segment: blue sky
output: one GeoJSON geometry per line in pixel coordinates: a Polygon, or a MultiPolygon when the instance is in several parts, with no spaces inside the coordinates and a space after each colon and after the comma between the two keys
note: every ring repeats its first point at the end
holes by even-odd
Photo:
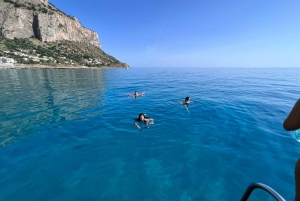
{"type": "Polygon", "coordinates": [[[50,0],[50,2],[67,14],[76,16],[84,26],[97,32],[104,51],[109,54],[133,67],[300,67],[300,0],[294,0],[212,0],[109,0],[50,0]]]}

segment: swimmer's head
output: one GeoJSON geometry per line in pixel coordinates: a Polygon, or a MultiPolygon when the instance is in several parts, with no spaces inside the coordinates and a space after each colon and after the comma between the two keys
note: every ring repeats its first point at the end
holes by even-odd
{"type": "Polygon", "coordinates": [[[191,98],[187,97],[186,96],[185,101],[189,101],[190,99],[191,98]]]}
{"type": "Polygon", "coordinates": [[[139,115],[139,120],[143,121],[145,118],[145,114],[141,113],[139,115]]]}

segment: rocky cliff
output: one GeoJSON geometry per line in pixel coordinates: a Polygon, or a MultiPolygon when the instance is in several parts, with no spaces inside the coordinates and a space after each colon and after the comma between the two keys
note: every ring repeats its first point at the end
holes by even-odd
{"type": "Polygon", "coordinates": [[[119,61],[118,60],[102,51],[99,41],[97,33],[82,26],[80,22],[73,16],[68,15],[63,12],[46,0],[0,0],[0,56],[14,60],[13,65],[29,67],[33,65],[38,66],[38,65],[56,67],[72,66],[77,67],[85,66],[90,67],[123,67],[128,68],[128,65],[119,61]]]}
{"type": "Polygon", "coordinates": [[[43,42],[67,41],[71,41],[88,44],[101,48],[97,33],[82,26],[80,22],[75,17],[67,15],[46,0],[0,0],[0,24],[2,36],[8,39],[18,39],[31,38],[33,37],[38,39],[43,42]]]}

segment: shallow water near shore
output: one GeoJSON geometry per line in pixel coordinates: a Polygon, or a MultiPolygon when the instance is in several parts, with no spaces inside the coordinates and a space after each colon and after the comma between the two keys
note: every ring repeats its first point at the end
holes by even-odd
{"type": "MultiPolygon", "coordinates": [[[[288,200],[294,200],[294,166],[300,152],[300,144],[287,132],[283,130],[282,123],[300,94],[300,81],[295,75],[300,75],[300,69],[271,68],[267,69],[251,68],[246,69],[230,68],[184,68],[180,69],[164,68],[106,69],[14,69],[0,70],[0,200],[146,200],[194,201],[211,200],[239,200],[249,184],[253,182],[261,182],[270,186],[288,200]],[[139,130],[133,125],[133,120],[142,112],[155,119],[155,124],[139,130]],[[180,103],[188,95],[194,103],[189,105],[189,113],[180,103]],[[132,94],[136,90],[147,94],[142,97],[127,97],[127,92],[132,94]]],[[[272,200],[265,192],[255,191],[250,200],[272,200]]]]}

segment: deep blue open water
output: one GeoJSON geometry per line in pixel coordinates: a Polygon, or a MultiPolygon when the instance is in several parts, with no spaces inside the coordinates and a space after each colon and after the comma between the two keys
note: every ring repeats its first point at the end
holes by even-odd
{"type": "MultiPolygon", "coordinates": [[[[300,144],[287,132],[283,130],[282,123],[300,94],[300,69],[218,68],[181,69],[161,68],[133,68],[129,70],[121,69],[78,69],[0,70],[0,200],[11,201],[20,200],[24,201],[47,200],[63,201],[67,200],[142,201],[198,201],[239,200],[249,184],[253,182],[262,182],[272,187],[288,200],[294,200],[294,165],[300,154],[300,144]],[[137,129],[133,124],[133,120],[142,112],[155,119],[155,124],[147,128],[137,129]],[[193,102],[189,107],[189,113],[180,103],[186,96],[190,96],[193,102]],[[132,93],[136,90],[146,92],[146,96],[137,98],[127,97],[127,93],[132,93]]],[[[257,190],[249,200],[269,200],[268,195],[257,190]]]]}

